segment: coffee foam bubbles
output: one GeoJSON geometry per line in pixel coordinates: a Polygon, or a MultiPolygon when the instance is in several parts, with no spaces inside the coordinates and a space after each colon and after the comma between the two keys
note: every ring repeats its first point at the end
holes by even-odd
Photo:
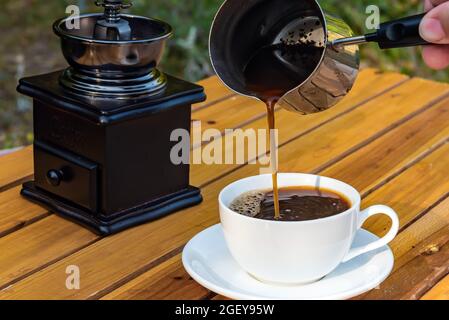
{"type": "Polygon", "coordinates": [[[259,191],[251,191],[243,194],[234,200],[229,207],[232,210],[240,214],[251,217],[255,217],[259,214],[261,209],[261,205],[265,198],[267,192],[259,191]]]}

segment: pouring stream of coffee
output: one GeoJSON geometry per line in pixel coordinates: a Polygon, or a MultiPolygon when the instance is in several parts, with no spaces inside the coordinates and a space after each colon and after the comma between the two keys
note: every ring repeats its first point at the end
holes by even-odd
{"type": "Polygon", "coordinates": [[[268,116],[269,137],[268,137],[270,148],[271,164],[273,180],[273,192],[275,212],[275,218],[279,220],[280,216],[278,182],[277,180],[278,168],[276,132],[275,109],[276,104],[282,96],[297,86],[297,84],[305,81],[313,72],[318,62],[321,58],[324,48],[312,40],[302,41],[290,40],[263,47],[256,52],[250,59],[244,69],[244,73],[246,89],[254,96],[260,99],[266,104],[268,116]]]}

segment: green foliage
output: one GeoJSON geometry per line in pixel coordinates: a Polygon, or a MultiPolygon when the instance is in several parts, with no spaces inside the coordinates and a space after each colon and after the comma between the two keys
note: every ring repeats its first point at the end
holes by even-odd
{"type": "MultiPolygon", "coordinates": [[[[2,11],[0,11],[0,27],[3,31],[0,46],[0,149],[30,143],[33,138],[31,126],[32,110],[30,101],[17,94],[15,90],[18,79],[26,75],[38,74],[64,68],[65,63],[60,52],[58,38],[53,35],[51,27],[53,21],[65,15],[65,7],[70,4],[78,4],[83,12],[100,11],[93,4],[94,0],[2,0],[2,11]]],[[[175,29],[174,37],[170,41],[161,68],[166,72],[192,81],[196,81],[212,74],[207,47],[210,25],[222,0],[134,0],[133,14],[155,17],[169,22],[175,29]]],[[[366,6],[375,4],[380,7],[382,20],[394,19],[421,11],[421,0],[359,0],[355,1],[333,0],[320,0],[327,13],[343,18],[359,34],[365,32],[366,6]]],[[[362,60],[364,66],[371,66],[385,70],[394,70],[416,76],[420,76],[445,81],[449,81],[449,71],[436,72],[429,69],[422,62],[418,48],[381,51],[374,45],[367,45],[362,48],[362,60]]]]}
{"type": "Polygon", "coordinates": [[[134,2],[133,11],[141,15],[152,16],[169,22],[174,28],[175,32],[174,37],[169,44],[166,58],[163,63],[162,67],[166,72],[178,75],[189,80],[196,81],[212,73],[208,52],[208,39],[210,26],[214,16],[222,1],[220,0],[199,0],[191,1],[169,0],[154,0],[150,1],[138,0],[134,2]]]}

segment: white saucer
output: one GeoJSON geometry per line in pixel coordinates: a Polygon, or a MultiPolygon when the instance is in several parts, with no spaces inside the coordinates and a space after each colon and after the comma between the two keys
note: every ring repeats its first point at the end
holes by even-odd
{"type": "MultiPolygon", "coordinates": [[[[215,225],[194,237],[185,247],[182,258],[185,269],[199,284],[218,294],[237,300],[340,300],[352,298],[375,288],[387,278],[393,269],[394,261],[393,254],[388,246],[358,257],[340,266],[333,272],[322,280],[311,284],[300,286],[286,286],[269,284],[260,282],[241,269],[234,260],[227,248],[222,230],[221,225],[215,225]]],[[[361,230],[357,235],[353,247],[362,246],[379,238],[365,230],[361,230]]]]}

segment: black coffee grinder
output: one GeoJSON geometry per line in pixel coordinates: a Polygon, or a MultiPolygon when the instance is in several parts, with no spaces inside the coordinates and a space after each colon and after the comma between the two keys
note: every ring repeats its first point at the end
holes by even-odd
{"type": "Polygon", "coordinates": [[[171,149],[177,143],[170,141],[171,133],[178,128],[190,132],[191,118],[191,104],[206,100],[203,88],[162,73],[156,68],[161,58],[165,43],[172,33],[172,27],[164,22],[150,18],[120,14],[121,9],[131,6],[120,0],[104,0],[96,4],[104,7],[104,14],[92,14],[79,16],[79,27],[73,18],[61,19],[54,24],[54,31],[61,39],[63,53],[70,66],[65,70],[20,80],[18,91],[33,98],[34,104],[34,154],[35,180],[23,185],[22,195],[75,222],[83,225],[102,235],[108,235],[142,223],[156,219],[201,202],[202,198],[199,189],[189,185],[189,165],[175,165],[170,157],[171,149]]]}

